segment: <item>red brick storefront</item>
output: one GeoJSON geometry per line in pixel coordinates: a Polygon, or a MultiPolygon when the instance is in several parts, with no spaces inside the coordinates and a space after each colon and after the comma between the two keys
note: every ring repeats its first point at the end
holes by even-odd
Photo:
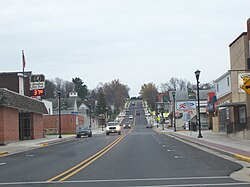
{"type": "Polygon", "coordinates": [[[44,138],[43,125],[43,114],[47,114],[47,110],[43,102],[41,102],[6,89],[0,88],[0,144],[4,144],[21,140],[31,139],[44,138]]]}

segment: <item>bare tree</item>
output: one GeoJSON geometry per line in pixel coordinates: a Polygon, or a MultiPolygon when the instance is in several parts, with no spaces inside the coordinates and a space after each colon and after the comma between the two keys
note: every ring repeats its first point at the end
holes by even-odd
{"type": "Polygon", "coordinates": [[[158,90],[155,84],[153,83],[146,83],[148,84],[143,84],[141,87],[140,94],[143,99],[147,101],[149,107],[154,110],[155,108],[155,104],[158,92],[158,90]]]}

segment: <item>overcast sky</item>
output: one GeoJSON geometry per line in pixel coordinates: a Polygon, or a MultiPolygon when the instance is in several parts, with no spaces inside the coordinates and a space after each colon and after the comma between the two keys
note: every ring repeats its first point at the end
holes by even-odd
{"type": "Polygon", "coordinates": [[[163,82],[167,82],[172,77],[182,78],[194,83],[196,82],[194,73],[198,68],[201,72],[200,79],[202,83],[210,82],[218,78],[229,69],[229,44],[246,30],[246,22],[250,15],[250,0],[120,0],[0,0],[0,59],[1,63],[0,72],[22,71],[21,58],[21,50],[25,50],[26,64],[25,70],[29,70],[36,74],[44,74],[47,79],[53,79],[57,77],[70,81],[74,77],[81,77],[90,90],[94,88],[101,82],[105,83],[117,79],[131,88],[130,95],[137,96],[142,84],[152,82],[159,86],[163,82]]]}

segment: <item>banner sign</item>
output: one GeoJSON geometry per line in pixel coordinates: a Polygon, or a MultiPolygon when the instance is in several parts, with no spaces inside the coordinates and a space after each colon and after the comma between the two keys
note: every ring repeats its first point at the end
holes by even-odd
{"type": "Polygon", "coordinates": [[[183,111],[191,110],[195,110],[196,108],[196,102],[194,101],[185,101],[181,102],[177,102],[176,105],[176,110],[183,111]]]}

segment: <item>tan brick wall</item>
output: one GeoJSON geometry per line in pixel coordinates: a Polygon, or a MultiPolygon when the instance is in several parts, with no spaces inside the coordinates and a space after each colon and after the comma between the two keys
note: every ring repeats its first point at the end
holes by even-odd
{"type": "Polygon", "coordinates": [[[5,107],[0,107],[0,114],[1,118],[0,123],[0,128],[1,132],[0,137],[0,143],[7,143],[12,142],[19,141],[19,126],[18,111],[19,110],[5,107]]]}
{"type": "MultiPolygon", "coordinates": [[[[61,126],[62,134],[70,134],[75,133],[76,125],[76,116],[74,115],[68,114],[65,114],[61,115],[61,126]]],[[[49,131],[45,129],[54,129],[59,130],[59,116],[57,115],[44,115],[43,120],[44,129],[47,131],[49,131]]],[[[84,117],[82,116],[78,116],[78,122],[79,124],[83,124],[84,120],[84,117]]]]}
{"type": "Polygon", "coordinates": [[[42,114],[32,113],[31,112],[31,117],[32,133],[32,139],[34,139],[43,138],[44,136],[43,120],[43,116],[42,114]]]}
{"type": "Polygon", "coordinates": [[[0,144],[3,144],[4,142],[4,107],[0,107],[0,144]]]}

